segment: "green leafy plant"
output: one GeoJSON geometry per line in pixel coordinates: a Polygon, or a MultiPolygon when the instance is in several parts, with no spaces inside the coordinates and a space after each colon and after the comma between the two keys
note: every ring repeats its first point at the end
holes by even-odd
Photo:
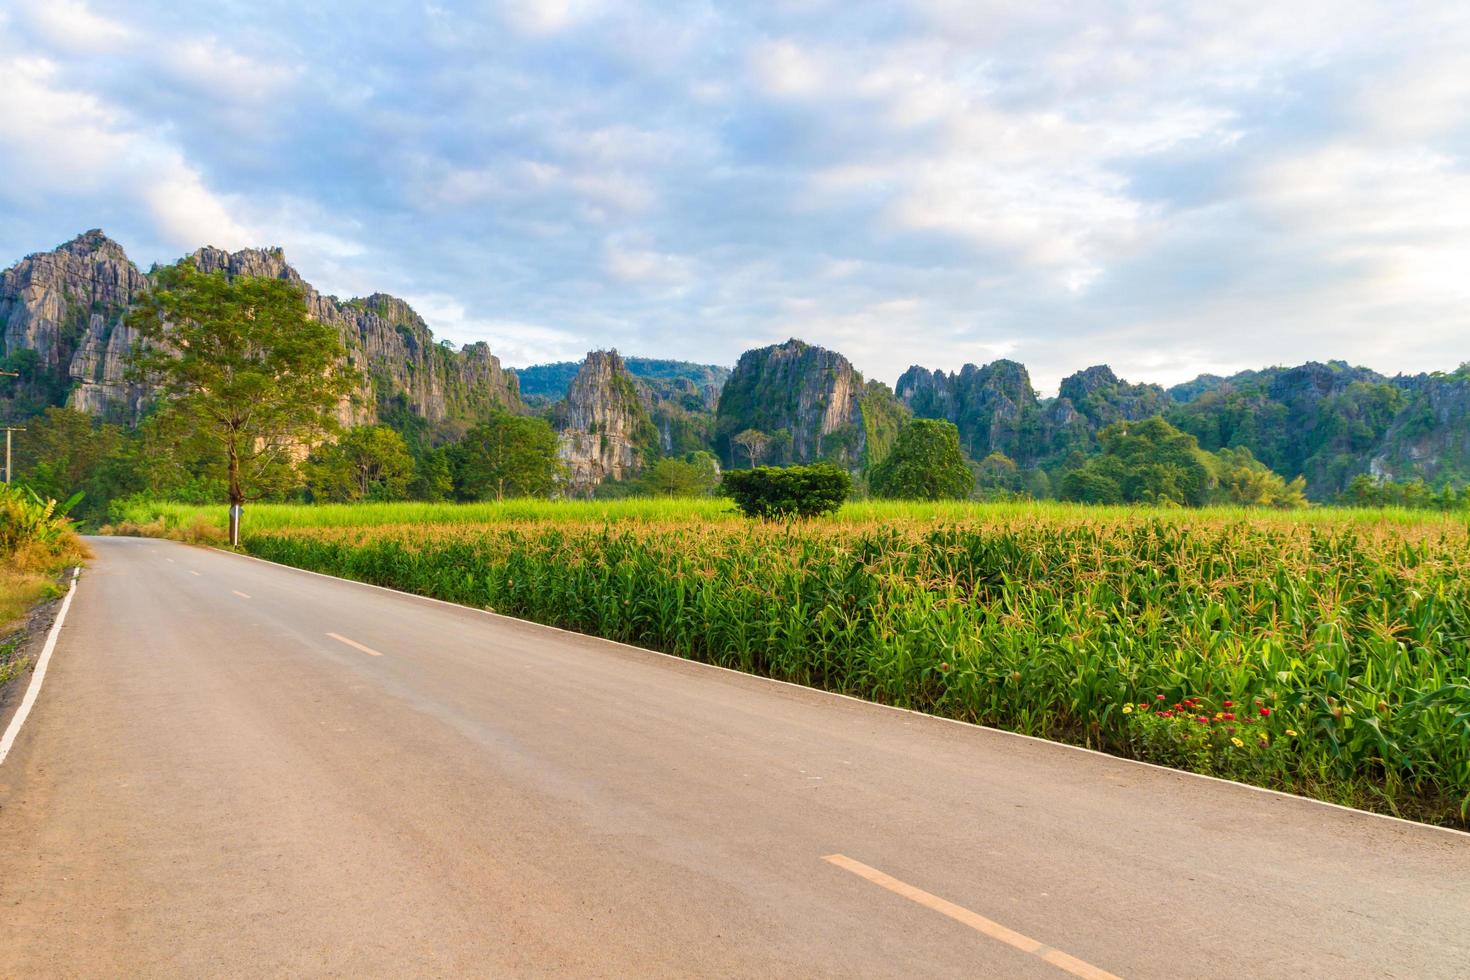
{"type": "Polygon", "coordinates": [[[890,452],[869,471],[869,488],[876,497],[929,500],[967,497],[975,487],[975,479],[960,449],[958,428],[952,423],[934,419],[913,419],[904,423],[890,452]]]}
{"type": "Polygon", "coordinates": [[[721,480],[722,491],[734,501],[742,513],[753,518],[804,518],[837,511],[852,489],[851,478],[844,470],[829,464],[815,464],[810,466],[770,467],[726,471],[721,480]]]}

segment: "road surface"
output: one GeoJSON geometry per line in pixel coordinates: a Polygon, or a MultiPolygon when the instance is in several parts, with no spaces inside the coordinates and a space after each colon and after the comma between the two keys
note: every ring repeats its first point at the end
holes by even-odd
{"type": "Polygon", "coordinates": [[[1463,976],[1470,972],[1470,836],[1423,828],[834,697],[459,608],[171,542],[103,538],[79,587],[38,702],[0,773],[0,976],[410,975],[743,976],[1463,976]]]}

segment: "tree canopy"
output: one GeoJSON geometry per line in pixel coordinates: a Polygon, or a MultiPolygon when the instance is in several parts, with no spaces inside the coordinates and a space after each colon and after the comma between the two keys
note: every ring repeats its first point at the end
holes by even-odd
{"type": "Polygon", "coordinates": [[[402,436],[387,425],[375,425],[353,428],[335,442],[320,447],[307,462],[305,469],[307,487],[315,500],[353,502],[368,500],[381,501],[404,499],[416,467],[402,436]]]}
{"type": "Polygon", "coordinates": [[[820,463],[807,466],[769,467],[725,471],[720,490],[734,500],[741,512],[750,517],[772,519],[805,518],[833,512],[840,508],[853,488],[851,478],[845,470],[829,463],[820,463]]]}
{"type": "Polygon", "coordinates": [[[1182,432],[1158,416],[1137,422],[1116,422],[1100,432],[1103,452],[1062,476],[1061,498],[1072,501],[1098,504],[1143,503],[1183,506],[1223,504],[1288,508],[1306,506],[1303,480],[1298,477],[1289,483],[1243,448],[1227,449],[1212,454],[1200,449],[1195,436],[1182,432]]]}
{"type": "Polygon", "coordinates": [[[486,421],[471,428],[451,450],[450,461],[455,493],[460,500],[502,499],[506,497],[548,495],[555,490],[564,473],[564,468],[558,456],[558,439],[550,425],[543,419],[496,412],[486,421]]]}
{"type": "Polygon", "coordinates": [[[226,493],[231,504],[239,504],[270,492],[272,471],[291,464],[293,455],[337,428],[337,408],[356,385],[356,376],[341,363],[345,353],[337,330],[310,317],[300,285],[286,280],[202,272],[187,260],[158,272],[154,286],[126,318],[141,340],[134,348],[130,369],[133,379],[152,384],[160,400],[159,414],[169,419],[180,438],[202,433],[224,462],[226,493]]]}
{"type": "Polygon", "coordinates": [[[876,497],[931,500],[967,497],[974,488],[975,479],[960,449],[958,429],[952,422],[935,419],[910,419],[903,424],[889,453],[869,471],[869,488],[876,497]]]}

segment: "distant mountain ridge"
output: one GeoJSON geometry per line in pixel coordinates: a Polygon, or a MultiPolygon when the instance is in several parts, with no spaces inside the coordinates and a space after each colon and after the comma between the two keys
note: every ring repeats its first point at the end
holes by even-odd
{"type": "Polygon", "coordinates": [[[1247,447],[1259,460],[1287,478],[1304,476],[1314,498],[1329,499],[1360,474],[1379,480],[1470,483],[1470,367],[1451,372],[1390,377],[1340,361],[1246,371],[1228,377],[1205,375],[1171,388],[1122,381],[1106,366],[1094,366],[1063,379],[1056,398],[1038,398],[1023,365],[1005,359],[982,366],[968,364],[952,375],[913,366],[900,378],[896,394],[919,416],[949,419],[960,428],[962,445],[975,460],[997,451],[1021,465],[1057,473],[1097,450],[1096,433],[1111,422],[1140,420],[1156,414],[1196,437],[1204,450],[1247,447]]]}
{"type": "MultiPolygon", "coordinates": [[[[712,410],[725,381],[729,378],[731,370],[723,366],[682,361],[641,357],[625,357],[622,362],[628,373],[648,384],[651,389],[673,391],[681,387],[681,383],[687,382],[703,394],[712,410]]],[[[537,399],[555,400],[567,397],[573,380],[585,362],[564,361],[548,363],[513,369],[518,376],[522,397],[532,404],[537,399]]]]}
{"type": "MultiPolygon", "coordinates": [[[[1160,415],[1210,450],[1244,447],[1285,478],[1304,476],[1312,497],[1328,500],[1360,474],[1381,481],[1423,480],[1433,485],[1470,483],[1470,364],[1453,371],[1389,377],[1339,360],[1272,367],[1225,376],[1205,375],[1171,387],[1122,380],[1104,364],[1065,377],[1055,398],[1038,397],[1024,364],[1005,359],[945,372],[912,365],[893,389],[865,379],[841,353],[796,340],[746,351],[734,368],[593,350],[586,360],[506,370],[483,342],[456,349],[435,340],[429,326],[405,301],[381,292],[344,301],[317,293],[288,263],[280,249],[222,250],[205,246],[187,257],[204,270],[284,279],[301,284],[311,315],[338,327],[346,350],[345,364],[361,372],[363,384],[338,412],[346,425],[383,421],[441,442],[497,411],[528,412],[527,400],[567,437],[568,460],[582,467],[578,492],[589,492],[604,479],[626,479],[652,457],[711,449],[726,466],[749,465],[754,454],[738,437],[754,433],[755,459],[780,464],[829,460],[859,473],[882,457],[908,415],[955,422],[966,454],[978,462],[997,452],[1031,474],[1025,485],[1044,488],[1098,450],[1097,433],[1108,424],[1160,415]]],[[[149,394],[128,382],[123,368],[134,341],[124,315],[152,283],[117,243],[95,228],[49,251],[30,254],[0,273],[0,331],[4,368],[21,376],[0,386],[0,418],[21,419],[64,404],[100,418],[136,424],[149,394]]]]}
{"type": "MultiPolygon", "coordinates": [[[[0,403],[7,416],[33,414],[50,405],[66,405],[102,418],[136,423],[149,394],[125,379],[125,361],[135,339],[123,317],[150,284],[150,276],[139,271],[117,243],[95,228],[48,252],[31,254],[0,274],[0,319],[6,363],[22,376],[0,403]]],[[[382,293],[344,301],[318,293],[287,263],[281,249],[246,249],[233,253],[206,246],[188,256],[201,270],[284,279],[301,284],[310,315],[339,329],[346,352],[346,365],[360,371],[363,385],[338,411],[344,424],[375,422],[381,412],[400,406],[448,430],[461,429],[497,409],[524,411],[515,375],[504,368],[483,342],[455,350],[435,341],[429,327],[405,301],[382,293]]]]}

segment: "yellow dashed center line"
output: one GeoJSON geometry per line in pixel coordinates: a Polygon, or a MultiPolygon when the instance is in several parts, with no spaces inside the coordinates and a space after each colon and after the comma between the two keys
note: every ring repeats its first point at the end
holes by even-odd
{"type": "Polygon", "coordinates": [[[340,635],[332,632],[327,632],[327,636],[336,640],[359,651],[375,657],[381,657],[381,653],[357,642],[340,635]]]}
{"type": "Polygon", "coordinates": [[[1071,975],[1088,980],[1120,980],[1116,976],[1010,929],[979,914],[894,878],[876,869],[841,854],[826,855],[823,860],[859,876],[877,885],[970,927],[987,936],[1045,961],[1071,975]]]}

